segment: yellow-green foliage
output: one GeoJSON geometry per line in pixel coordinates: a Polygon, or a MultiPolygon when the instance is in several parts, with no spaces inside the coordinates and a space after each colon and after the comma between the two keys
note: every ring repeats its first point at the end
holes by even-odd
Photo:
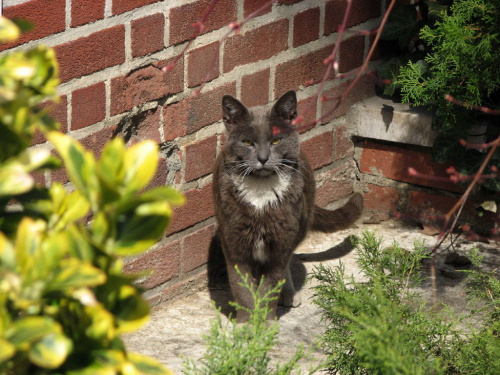
{"type": "MultiPolygon", "coordinates": [[[[142,192],[154,175],[158,159],[157,145],[148,140],[126,149],[122,140],[117,137],[106,145],[99,160],[72,138],[56,131],[57,125],[46,113],[37,109],[37,105],[48,99],[57,100],[57,64],[53,50],[40,46],[30,51],[4,54],[0,58],[0,374],[170,374],[167,369],[151,358],[126,352],[120,334],[139,328],[149,317],[149,306],[132,283],[133,278],[123,274],[121,256],[133,255],[144,251],[161,237],[171,218],[171,205],[183,204],[183,196],[167,186],[142,192]],[[55,183],[48,189],[36,186],[30,173],[55,166],[59,163],[46,149],[28,149],[36,128],[45,134],[61,158],[73,188],[69,189],[55,183]]],[[[0,19],[0,41],[14,40],[18,33],[16,26],[5,19],[0,19]]]]}

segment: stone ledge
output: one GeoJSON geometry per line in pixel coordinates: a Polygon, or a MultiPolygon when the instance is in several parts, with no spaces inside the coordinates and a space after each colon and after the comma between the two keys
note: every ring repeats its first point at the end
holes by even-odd
{"type": "Polygon", "coordinates": [[[431,130],[432,118],[433,116],[431,112],[420,108],[411,107],[409,104],[397,103],[389,99],[384,99],[377,96],[373,96],[352,106],[351,110],[347,117],[347,123],[350,128],[352,135],[365,138],[429,147],[431,147],[439,132],[431,130]]]}

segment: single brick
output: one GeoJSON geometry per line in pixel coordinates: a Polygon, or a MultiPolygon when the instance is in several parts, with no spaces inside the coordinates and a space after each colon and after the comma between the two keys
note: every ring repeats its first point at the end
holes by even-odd
{"type": "Polygon", "coordinates": [[[100,19],[104,19],[105,0],[72,0],[71,7],[71,27],[75,27],[94,22],[100,19]]]}
{"type": "Polygon", "coordinates": [[[271,2],[268,2],[260,0],[244,0],[244,17],[248,17],[250,15],[255,12],[259,12],[257,16],[269,13],[272,9],[272,5],[271,2]]]}
{"type": "Polygon", "coordinates": [[[215,211],[212,194],[212,182],[202,188],[190,190],[184,193],[186,199],[186,203],[183,206],[174,208],[174,213],[172,223],[168,229],[167,236],[187,228],[205,220],[215,215],[215,211]]]}
{"type": "Polygon", "coordinates": [[[125,29],[123,25],[118,25],[113,27],[99,31],[88,36],[56,46],[55,49],[60,68],[60,79],[65,82],[73,78],[84,76],[95,72],[124,62],[125,60],[125,29]]]}
{"type": "Polygon", "coordinates": [[[186,146],[185,182],[188,182],[209,174],[211,173],[216,155],[217,138],[215,134],[214,136],[208,138],[186,146]]]}
{"type": "Polygon", "coordinates": [[[227,40],[224,47],[224,57],[223,68],[226,73],[231,71],[237,66],[255,62],[269,58],[287,49],[288,31],[288,20],[284,19],[262,26],[256,29],[243,34],[239,34],[232,37],[227,40]]]}
{"type": "MultiPolygon", "coordinates": [[[[364,0],[353,0],[347,24],[347,29],[353,26],[367,21],[371,19],[379,17],[381,14],[381,0],[372,0],[368,1],[364,0]]],[[[347,0],[331,0],[326,4],[325,11],[325,22],[324,31],[325,35],[338,32],[339,27],[342,23],[344,15],[347,9],[347,0]]]]}
{"type": "Polygon", "coordinates": [[[77,130],[96,123],[104,119],[106,114],[106,99],[105,86],[104,82],[99,82],[99,83],[80,89],[74,91],[72,98],[72,117],[71,130],[77,130]]]}
{"type": "Polygon", "coordinates": [[[324,60],[330,55],[333,49],[333,45],[309,53],[286,62],[280,64],[276,67],[275,84],[275,98],[279,97],[289,90],[296,90],[307,85],[308,81],[318,81],[322,79],[325,72],[324,60]]]}
{"type": "Polygon", "coordinates": [[[160,1],[161,0],[113,0],[112,5],[112,11],[113,15],[120,14],[140,7],[160,1]]]}
{"type": "Polygon", "coordinates": [[[183,88],[183,64],[180,60],[173,69],[166,73],[162,73],[161,69],[164,65],[168,65],[173,59],[166,62],[156,63],[134,71],[127,75],[114,78],[111,81],[111,115],[115,115],[131,109],[136,106],[152,100],[159,99],[168,95],[180,92],[183,88]]]}
{"type": "Polygon", "coordinates": [[[300,123],[296,125],[296,128],[299,133],[303,133],[315,127],[317,105],[317,101],[315,97],[311,97],[302,100],[298,102],[298,116],[301,116],[302,120],[300,123]]]}
{"type": "Polygon", "coordinates": [[[432,177],[443,178],[450,176],[446,173],[447,165],[432,162],[431,154],[414,150],[401,148],[396,146],[369,142],[365,142],[363,146],[363,150],[360,163],[360,168],[361,172],[370,174],[383,176],[397,181],[401,181],[419,185],[437,188],[457,192],[464,191],[461,187],[453,183],[449,180],[442,181],[432,177]],[[429,176],[428,178],[415,177],[410,175],[408,171],[410,167],[415,169],[419,172],[429,176]]]}
{"type": "Polygon", "coordinates": [[[357,35],[343,41],[340,46],[339,53],[339,69],[340,73],[348,72],[354,69],[359,67],[363,64],[364,60],[364,55],[365,37],[362,35],[357,35]]]}
{"type": "Polygon", "coordinates": [[[164,113],[164,133],[166,141],[175,139],[177,137],[192,133],[204,127],[222,119],[222,112],[221,107],[222,97],[226,94],[236,96],[236,87],[235,83],[229,83],[211,91],[206,92],[202,91],[199,95],[184,100],[178,103],[165,106],[164,113]]]}
{"type": "MultiPolygon", "coordinates": [[[[47,101],[39,105],[40,108],[48,111],[48,114],[55,120],[60,123],[60,132],[66,133],[68,128],[67,117],[67,96],[66,95],[59,97],[59,104],[52,101],[47,101]]],[[[34,137],[32,141],[32,145],[33,145],[45,142],[46,140],[42,133],[37,129],[35,133],[34,137]]]]}
{"type": "Polygon", "coordinates": [[[117,126],[111,126],[97,131],[82,139],[80,141],[87,150],[92,151],[96,158],[100,157],[103,148],[105,144],[116,136],[117,130],[117,126]]]}
{"type": "MultiPolygon", "coordinates": [[[[419,221],[424,222],[431,222],[441,224],[444,220],[444,215],[448,213],[458,202],[460,198],[441,195],[427,192],[417,191],[411,191],[409,194],[409,212],[411,216],[417,216],[419,221]]],[[[459,225],[465,223],[472,225],[473,231],[480,234],[487,235],[492,234],[491,230],[495,228],[495,223],[498,218],[498,214],[489,211],[485,211],[482,216],[478,215],[477,207],[482,203],[482,200],[469,199],[465,204],[458,221],[459,225]]]]}
{"type": "Polygon", "coordinates": [[[15,6],[7,7],[3,9],[3,16],[10,19],[22,19],[31,22],[34,26],[32,30],[26,33],[22,34],[20,38],[14,42],[2,44],[0,47],[0,51],[5,50],[32,40],[36,40],[51,35],[56,34],[65,30],[65,16],[66,0],[53,0],[49,1],[41,0],[32,0],[15,6]]]}
{"type": "MultiPolygon", "coordinates": [[[[65,168],[59,168],[57,169],[50,170],[50,173],[51,183],[58,182],[62,184],[66,184],[69,180],[68,176],[66,172],[65,168]]],[[[60,158],[59,154],[55,151],[50,152],[52,155],[58,157],[60,160],[60,158]]]]}
{"type": "Polygon", "coordinates": [[[45,175],[44,171],[39,171],[35,172],[32,172],[31,175],[33,177],[34,181],[37,186],[45,186],[46,182],[45,175]]]}
{"type": "Polygon", "coordinates": [[[204,82],[208,82],[218,77],[219,75],[219,52],[220,42],[215,42],[199,48],[191,50],[187,55],[188,73],[188,87],[196,87],[204,82]]]}
{"type": "Polygon", "coordinates": [[[167,173],[167,163],[165,159],[163,158],[159,158],[159,161],[157,169],[155,174],[150,182],[145,189],[146,190],[152,189],[152,188],[156,187],[165,186],[166,185],[167,173]]]}
{"type": "Polygon", "coordinates": [[[317,169],[328,164],[332,163],[333,159],[333,135],[331,131],[325,131],[325,132],[301,143],[301,149],[305,154],[310,164],[313,169],[317,169]]]}
{"type": "Polygon", "coordinates": [[[308,43],[319,38],[319,34],[320,12],[320,8],[310,8],[295,15],[293,23],[293,47],[297,47],[304,44],[308,43]]]}
{"type": "Polygon", "coordinates": [[[179,275],[180,267],[181,248],[179,240],[177,241],[150,251],[144,254],[130,262],[124,265],[124,273],[135,274],[145,271],[152,271],[152,274],[139,282],[139,285],[147,289],[153,288],[166,282],[179,275]]]}
{"type": "MultiPolygon", "coordinates": [[[[201,0],[188,4],[171,9],[169,17],[170,23],[170,44],[178,44],[190,39],[195,31],[193,25],[200,21],[206,11],[210,9],[213,0],[201,0]]],[[[221,28],[237,20],[236,9],[237,11],[236,2],[229,0],[220,0],[215,7],[210,13],[204,24],[204,28],[202,34],[221,28]]]]}
{"type": "Polygon", "coordinates": [[[386,213],[393,214],[396,210],[397,204],[399,200],[399,194],[397,190],[393,188],[385,186],[381,186],[372,184],[367,184],[366,186],[368,190],[365,194],[365,209],[368,211],[373,211],[382,213],[386,213]]]}
{"type": "Polygon", "coordinates": [[[179,102],[168,104],[163,107],[164,115],[164,126],[163,128],[165,141],[171,141],[179,137],[182,137],[188,134],[188,123],[189,113],[191,106],[191,98],[187,98],[179,102]]]}
{"type": "Polygon", "coordinates": [[[426,215],[429,222],[437,218],[437,216],[441,216],[447,213],[458,202],[458,198],[423,192],[417,191],[411,191],[409,195],[409,207],[410,211],[417,212],[422,215],[421,219],[426,219],[426,215]]]}
{"type": "Polygon", "coordinates": [[[329,204],[337,201],[349,195],[353,192],[353,179],[354,171],[351,164],[346,164],[321,174],[317,178],[316,202],[320,207],[324,207],[329,204]]]}
{"type": "Polygon", "coordinates": [[[346,10],[347,0],[331,0],[326,3],[325,10],[324,35],[327,35],[338,32],[339,28],[342,24],[343,20],[346,10]]]}
{"type": "Polygon", "coordinates": [[[242,78],[241,89],[241,99],[245,106],[250,107],[254,106],[267,104],[269,101],[269,92],[270,70],[269,68],[253,74],[246,75],[242,78]]]}
{"type": "Polygon", "coordinates": [[[210,245],[214,234],[215,225],[212,224],[189,235],[184,237],[182,240],[182,272],[185,273],[189,272],[207,263],[208,262],[210,245]]]}
{"type": "Polygon", "coordinates": [[[149,139],[161,144],[161,140],[159,131],[160,107],[155,108],[141,112],[137,118],[136,127],[132,137],[138,141],[140,141],[149,139]]]}
{"type": "Polygon", "coordinates": [[[131,40],[132,56],[137,57],[142,56],[162,50],[164,46],[164,35],[165,19],[163,13],[158,13],[131,21],[131,40]]]}

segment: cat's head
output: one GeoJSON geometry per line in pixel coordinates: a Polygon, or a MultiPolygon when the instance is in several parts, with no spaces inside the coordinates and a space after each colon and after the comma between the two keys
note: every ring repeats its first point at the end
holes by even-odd
{"type": "Polygon", "coordinates": [[[228,95],[224,96],[222,100],[223,119],[227,132],[226,154],[234,165],[232,171],[239,175],[250,175],[258,177],[263,177],[282,172],[287,173],[297,165],[300,153],[298,135],[292,128],[292,121],[297,117],[297,99],[294,91],[290,91],[285,94],[273,105],[260,106],[247,109],[240,101],[228,95]]]}

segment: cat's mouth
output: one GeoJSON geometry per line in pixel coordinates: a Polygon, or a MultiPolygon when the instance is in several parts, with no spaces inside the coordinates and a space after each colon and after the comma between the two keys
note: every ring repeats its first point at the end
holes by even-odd
{"type": "Polygon", "coordinates": [[[266,165],[262,165],[260,164],[256,166],[253,169],[251,174],[254,176],[259,177],[266,177],[276,173],[276,171],[271,167],[266,165]]]}
{"type": "Polygon", "coordinates": [[[277,173],[272,169],[263,168],[261,169],[257,169],[252,172],[252,175],[256,177],[267,177],[271,175],[277,173]]]}

